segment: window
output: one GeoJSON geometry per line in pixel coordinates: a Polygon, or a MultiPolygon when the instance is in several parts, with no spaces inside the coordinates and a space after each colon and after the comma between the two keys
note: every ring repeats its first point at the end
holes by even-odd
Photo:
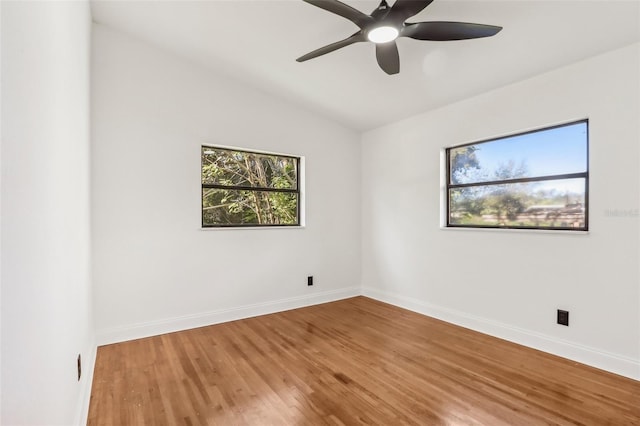
{"type": "Polygon", "coordinates": [[[458,146],[446,149],[447,179],[447,227],[453,227],[577,230],[584,231],[588,229],[588,120],[581,121],[510,136],[458,146]]]}
{"type": "Polygon", "coordinates": [[[286,226],[298,226],[300,222],[300,197],[299,178],[300,158],[296,157],[207,146],[201,146],[202,218],[202,227],[286,226]]]}

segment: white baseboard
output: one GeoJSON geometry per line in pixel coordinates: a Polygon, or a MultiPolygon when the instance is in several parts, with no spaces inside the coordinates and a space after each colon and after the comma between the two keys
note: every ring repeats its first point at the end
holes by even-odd
{"type": "MultiPolygon", "coordinates": [[[[128,326],[98,330],[96,338],[98,346],[200,327],[325,303],[361,295],[400,307],[476,331],[559,356],[633,379],[640,380],[640,360],[622,356],[510,325],[435,305],[417,299],[366,287],[352,287],[348,288],[277,300],[191,315],[135,324],[128,326]]],[[[92,377],[96,354],[95,349],[88,360],[86,381],[83,386],[87,389],[79,419],[86,419],[80,424],[85,424],[88,412],[92,377]]]]}
{"type": "Polygon", "coordinates": [[[361,295],[368,297],[473,330],[562,357],[636,380],[640,380],[640,360],[630,358],[610,353],[597,349],[558,339],[550,336],[479,317],[427,303],[417,299],[390,293],[371,288],[363,287],[361,295]]]}
{"type": "Polygon", "coordinates": [[[163,334],[237,320],[319,304],[361,295],[360,286],[324,292],[317,292],[312,294],[254,304],[179,317],[169,318],[160,320],[101,330],[97,331],[97,342],[99,346],[163,334]]]}
{"type": "Polygon", "coordinates": [[[91,395],[93,380],[97,351],[97,346],[93,340],[86,350],[82,355],[82,374],[79,406],[74,424],[80,426],[87,424],[88,418],[91,395]]]}

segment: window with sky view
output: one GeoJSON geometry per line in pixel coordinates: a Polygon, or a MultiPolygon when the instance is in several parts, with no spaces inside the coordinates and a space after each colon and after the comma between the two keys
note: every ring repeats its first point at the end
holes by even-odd
{"type": "Polygon", "coordinates": [[[530,132],[453,147],[447,149],[447,227],[474,227],[540,229],[578,230],[588,230],[588,121],[584,120],[530,132]]]}

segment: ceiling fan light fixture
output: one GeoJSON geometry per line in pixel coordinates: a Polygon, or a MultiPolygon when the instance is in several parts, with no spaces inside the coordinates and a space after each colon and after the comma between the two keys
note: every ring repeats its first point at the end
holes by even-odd
{"type": "Polygon", "coordinates": [[[394,27],[390,26],[382,26],[375,28],[368,32],[367,35],[368,40],[375,43],[385,43],[390,42],[394,40],[398,37],[399,33],[398,29],[394,27]]]}
{"type": "Polygon", "coordinates": [[[462,40],[474,39],[493,36],[503,28],[498,26],[462,22],[442,21],[414,22],[407,23],[407,19],[415,16],[431,4],[435,0],[394,0],[392,7],[388,5],[387,0],[381,0],[380,5],[368,15],[338,0],[302,0],[305,2],[349,20],[360,28],[357,32],[346,38],[319,48],[296,59],[297,62],[302,62],[315,58],[356,43],[369,41],[375,43],[376,59],[380,67],[386,74],[393,75],[399,73],[399,54],[397,45],[394,40],[399,37],[408,37],[416,40],[435,41],[462,40]]]}

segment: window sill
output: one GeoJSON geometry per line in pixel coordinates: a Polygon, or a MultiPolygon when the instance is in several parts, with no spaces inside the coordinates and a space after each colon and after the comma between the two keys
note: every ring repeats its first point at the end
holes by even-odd
{"type": "Polygon", "coordinates": [[[199,229],[202,231],[231,231],[254,230],[281,230],[304,229],[306,225],[300,225],[298,226],[253,226],[231,227],[232,226],[226,227],[200,227],[199,229]]]}
{"type": "Polygon", "coordinates": [[[577,231],[567,230],[559,230],[537,229],[525,229],[503,228],[488,228],[458,227],[454,227],[440,226],[440,230],[459,232],[463,231],[482,232],[518,233],[539,234],[571,235],[582,236],[588,235],[590,231],[576,230],[577,231]]]}

